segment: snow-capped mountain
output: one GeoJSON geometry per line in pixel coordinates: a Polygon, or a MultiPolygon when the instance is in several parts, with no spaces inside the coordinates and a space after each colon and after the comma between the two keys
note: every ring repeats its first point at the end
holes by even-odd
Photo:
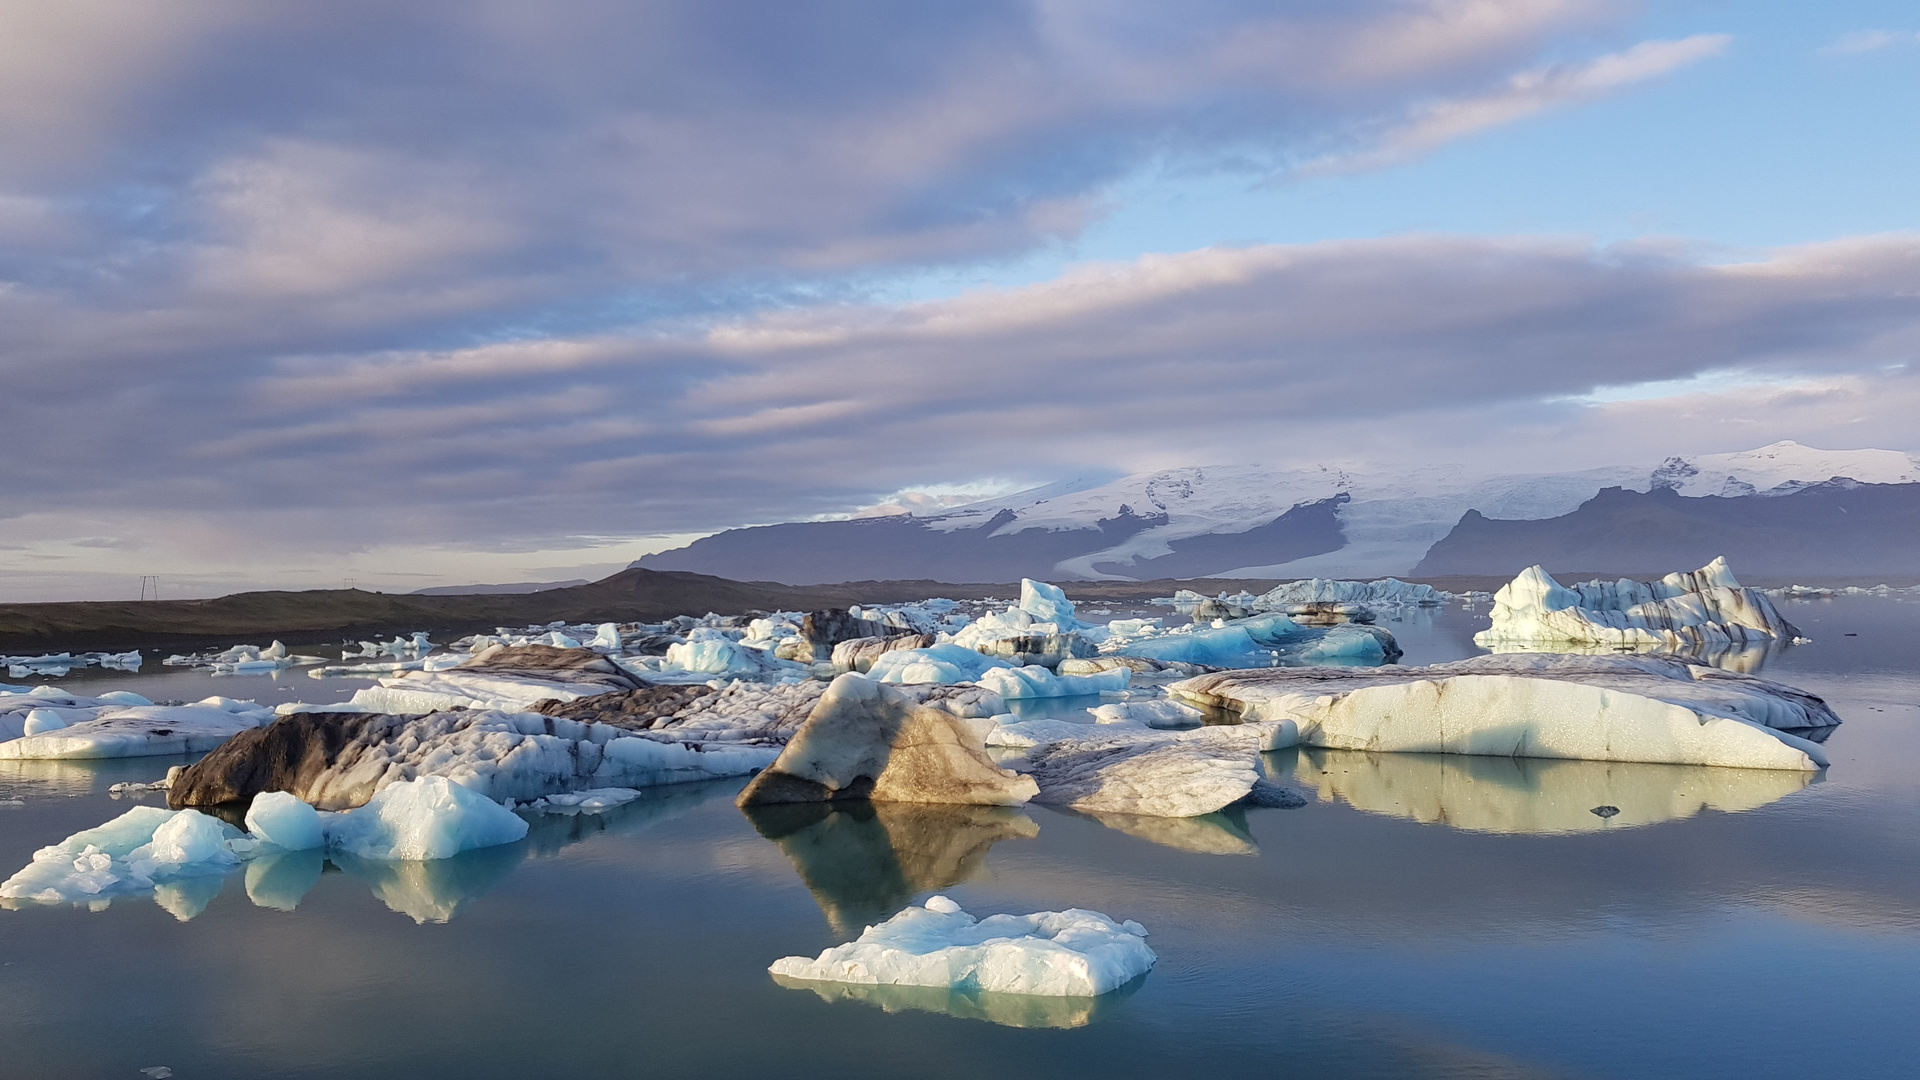
{"type": "Polygon", "coordinates": [[[1826,451],[1783,442],[1751,451],[1651,461],[1569,473],[1486,476],[1450,464],[1374,473],[1333,468],[1277,469],[1254,465],[1199,466],[1135,474],[1097,486],[1064,482],[933,514],[731,530],[639,561],[644,567],[803,584],[874,578],[920,578],[949,581],[1005,581],[1028,575],[1066,579],[1200,577],[1371,577],[1408,573],[1473,510],[1476,521],[1542,521],[1573,513],[1607,487],[1641,494],[1667,489],[1683,497],[1758,498],[1785,496],[1838,477],[1873,485],[1920,485],[1920,459],[1891,450],[1826,451]]]}

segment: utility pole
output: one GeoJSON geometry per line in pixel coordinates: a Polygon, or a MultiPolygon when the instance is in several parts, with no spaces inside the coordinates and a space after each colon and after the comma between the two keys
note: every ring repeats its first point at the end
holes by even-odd
{"type": "Polygon", "coordinates": [[[159,592],[158,577],[154,575],[143,575],[141,579],[141,587],[140,600],[145,601],[149,599],[159,600],[159,592]]]}

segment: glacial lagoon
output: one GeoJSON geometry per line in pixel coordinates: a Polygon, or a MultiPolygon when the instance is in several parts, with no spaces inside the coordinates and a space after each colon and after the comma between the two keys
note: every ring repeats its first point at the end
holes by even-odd
{"type": "MultiPolygon", "coordinates": [[[[161,1066],[177,1077],[1186,1076],[1199,1071],[1377,1077],[1909,1077],[1915,1069],[1910,1016],[1920,984],[1920,603],[1891,597],[1788,602],[1784,612],[1814,640],[1767,655],[1761,673],[1822,695],[1846,721],[1825,744],[1834,764],[1819,774],[1292,749],[1265,756],[1266,773],[1309,797],[1304,808],[1239,808],[1197,819],[1097,817],[1053,810],[882,806],[734,808],[742,779],[661,788],[603,813],[535,816],[527,840],[425,864],[366,863],[298,851],[96,909],[30,906],[0,912],[0,1076],[131,1077],[161,1066]],[[1160,962],[1148,976],[1099,999],[1030,999],[942,990],[780,985],[765,969],[777,957],[814,954],[938,891],[977,914],[1086,907],[1145,924],[1160,962]]],[[[36,849],[126,810],[111,785],[154,780],[182,758],[0,764],[0,874],[25,865],[36,849]]],[[[211,693],[275,703],[315,693],[303,672],[231,677],[151,669],[144,673],[77,672],[60,685],[191,700],[211,693]]],[[[1386,619],[1413,664],[1467,658],[1486,615],[1453,607],[1386,619]]]]}

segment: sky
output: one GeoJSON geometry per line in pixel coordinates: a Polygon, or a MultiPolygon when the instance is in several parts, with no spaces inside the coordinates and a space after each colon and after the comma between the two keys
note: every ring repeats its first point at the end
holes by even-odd
{"type": "Polygon", "coordinates": [[[263,587],[406,588],[603,576],[640,555],[730,526],[946,505],[1059,480],[1188,465],[1462,463],[1491,472],[1568,470],[1794,441],[1827,448],[1920,449],[1920,11],[1910,3],[1506,0],[791,2],[132,2],[0,3],[0,600],[136,598],[150,574],[170,599],[263,587]]]}

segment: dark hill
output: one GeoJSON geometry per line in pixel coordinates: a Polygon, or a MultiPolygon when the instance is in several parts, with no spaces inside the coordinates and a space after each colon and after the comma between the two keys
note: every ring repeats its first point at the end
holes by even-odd
{"type": "Polygon", "coordinates": [[[1910,577],[1920,573],[1920,484],[1876,485],[1837,480],[1803,487],[1789,494],[1728,497],[1684,497],[1667,488],[1643,493],[1608,487],[1569,514],[1545,520],[1498,520],[1469,510],[1446,537],[1435,543],[1413,573],[1417,578],[1435,575],[1511,574],[1536,563],[1555,573],[1572,570],[1641,577],[1697,567],[1723,554],[1742,578],[1910,577]]]}

